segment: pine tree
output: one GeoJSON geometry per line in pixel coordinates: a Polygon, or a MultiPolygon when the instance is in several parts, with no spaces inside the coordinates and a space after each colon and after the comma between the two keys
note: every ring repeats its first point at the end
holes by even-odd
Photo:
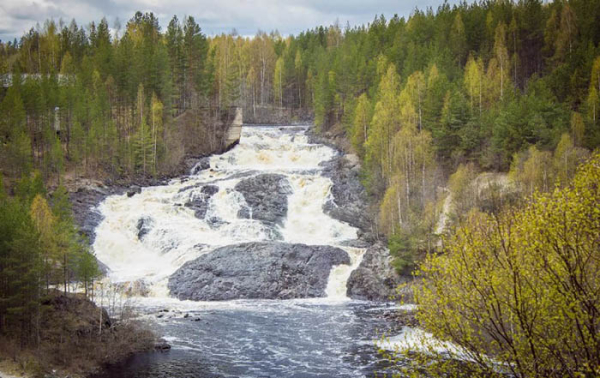
{"type": "Polygon", "coordinates": [[[63,289],[66,294],[68,291],[68,284],[74,277],[73,273],[76,268],[75,263],[85,251],[85,247],[81,240],[75,225],[67,192],[64,186],[59,186],[52,195],[52,211],[55,220],[53,230],[58,253],[57,254],[57,262],[60,266],[60,270],[58,273],[58,282],[63,284],[63,289]]]}
{"type": "Polygon", "coordinates": [[[33,164],[31,140],[25,131],[14,128],[12,131],[10,139],[11,141],[7,146],[6,157],[14,177],[28,175],[32,168],[33,164]]]}
{"type": "Polygon", "coordinates": [[[173,101],[174,108],[181,112],[183,108],[183,100],[185,92],[185,60],[183,50],[183,32],[177,16],[173,16],[168,26],[165,37],[170,63],[170,72],[175,90],[173,92],[173,101]]]}
{"type": "Polygon", "coordinates": [[[39,293],[42,271],[39,235],[31,220],[26,203],[17,198],[10,199],[5,196],[0,202],[0,288],[0,332],[13,336],[19,341],[22,348],[28,345],[37,345],[38,337],[40,312],[39,293]]]}
{"type": "Polygon", "coordinates": [[[40,240],[42,248],[42,253],[43,265],[42,269],[45,280],[45,287],[48,292],[50,284],[55,273],[54,271],[55,263],[57,259],[58,249],[56,242],[56,235],[54,234],[56,218],[54,217],[46,200],[42,196],[38,194],[34,198],[31,204],[31,208],[30,212],[31,218],[36,229],[40,236],[40,240]]]}
{"type": "Polygon", "coordinates": [[[466,57],[467,53],[467,42],[466,38],[465,27],[460,12],[457,12],[451,29],[449,38],[450,48],[459,66],[462,66],[466,57]]]}
{"type": "Polygon", "coordinates": [[[93,283],[94,280],[98,278],[101,274],[99,269],[97,263],[96,257],[89,251],[83,251],[78,257],[76,268],[76,275],[78,280],[83,283],[85,295],[88,296],[88,292],[93,283]]]}
{"type": "Polygon", "coordinates": [[[303,105],[302,100],[303,96],[302,95],[302,88],[304,81],[304,70],[302,57],[301,52],[298,48],[295,55],[294,64],[294,69],[296,77],[296,83],[298,98],[298,108],[302,108],[303,105]]]}
{"type": "Polygon", "coordinates": [[[571,57],[574,49],[573,45],[578,31],[574,12],[569,2],[565,2],[562,7],[562,10],[560,16],[560,26],[557,32],[556,43],[556,49],[554,59],[562,62],[566,56],[571,57]]]}
{"type": "Polygon", "coordinates": [[[509,72],[510,68],[508,63],[509,63],[508,51],[506,45],[506,27],[504,23],[499,23],[497,27],[496,27],[494,43],[494,51],[496,59],[498,62],[500,70],[500,98],[502,99],[504,95],[505,88],[507,80],[506,78],[509,77],[509,72]]]}

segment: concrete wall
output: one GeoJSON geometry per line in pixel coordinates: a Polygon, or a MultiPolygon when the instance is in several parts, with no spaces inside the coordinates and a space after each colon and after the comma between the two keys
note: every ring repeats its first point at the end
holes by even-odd
{"type": "Polygon", "coordinates": [[[302,124],[304,124],[312,122],[313,116],[311,112],[306,109],[284,108],[266,106],[248,107],[244,108],[244,124],[269,125],[302,124]]]}
{"type": "Polygon", "coordinates": [[[229,126],[227,136],[225,142],[225,150],[230,148],[239,142],[241,136],[241,132],[243,123],[243,112],[242,108],[235,108],[235,116],[232,122],[229,126]]]}

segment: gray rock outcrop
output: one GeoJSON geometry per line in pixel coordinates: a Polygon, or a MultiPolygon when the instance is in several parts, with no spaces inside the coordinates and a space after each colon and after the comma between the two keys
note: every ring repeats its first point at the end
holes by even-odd
{"type": "Polygon", "coordinates": [[[325,296],[325,291],[332,266],[342,264],[350,264],[350,259],[346,252],[338,248],[327,246],[312,246],[274,242],[252,242],[222,247],[185,264],[170,277],[168,286],[172,295],[182,300],[227,300],[248,298],[281,299],[320,297],[325,296]]]}
{"type": "Polygon", "coordinates": [[[347,282],[348,296],[353,299],[365,300],[386,301],[392,300],[397,293],[396,289],[401,283],[406,282],[407,278],[399,275],[391,264],[392,258],[387,248],[382,243],[378,243],[368,248],[359,267],[352,272],[347,282]]]}
{"type": "Polygon", "coordinates": [[[210,157],[204,157],[199,159],[197,163],[195,164],[191,170],[191,174],[194,175],[198,174],[204,170],[209,169],[210,167],[210,157]]]}
{"type": "Polygon", "coordinates": [[[190,198],[185,204],[185,206],[193,210],[196,218],[200,219],[204,219],[206,215],[208,208],[210,198],[219,191],[218,187],[214,185],[204,185],[200,190],[200,194],[193,194],[190,198]]]}
{"type": "Polygon", "coordinates": [[[288,207],[288,196],[292,191],[291,187],[287,179],[284,175],[276,174],[259,174],[259,175],[242,180],[235,186],[235,190],[242,194],[249,207],[240,210],[238,214],[240,218],[254,219],[273,224],[282,224],[287,215],[288,207]]]}
{"type": "Polygon", "coordinates": [[[130,197],[134,196],[136,194],[140,194],[142,190],[140,186],[136,185],[132,185],[127,191],[127,196],[130,197]]]}
{"type": "Polygon", "coordinates": [[[139,240],[142,240],[146,234],[147,235],[150,232],[154,225],[154,222],[152,218],[147,216],[144,216],[139,219],[137,223],[136,227],[138,231],[137,235],[139,240]]]}
{"type": "Polygon", "coordinates": [[[333,185],[331,190],[333,198],[324,204],[324,212],[334,218],[349,224],[364,231],[368,230],[370,223],[367,206],[367,194],[359,179],[360,167],[359,158],[355,155],[342,155],[322,164],[324,168],[324,176],[331,178],[333,185]]]}

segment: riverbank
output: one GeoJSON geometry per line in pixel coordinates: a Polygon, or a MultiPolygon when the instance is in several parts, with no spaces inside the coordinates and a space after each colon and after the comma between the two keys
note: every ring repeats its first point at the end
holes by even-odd
{"type": "Polygon", "coordinates": [[[103,365],[118,362],[135,353],[153,351],[158,341],[154,333],[142,323],[131,319],[114,320],[109,317],[108,313],[80,294],[66,294],[56,291],[52,291],[41,300],[42,307],[39,317],[38,340],[35,346],[25,346],[17,345],[8,337],[0,338],[0,370],[7,372],[1,374],[30,377],[85,377],[100,370],[103,365]]]}
{"type": "MultiPolygon", "coordinates": [[[[121,320],[110,319],[105,309],[101,309],[90,300],[79,294],[64,295],[59,292],[53,292],[41,299],[42,310],[40,317],[38,342],[35,347],[16,345],[8,336],[0,337],[0,377],[84,377],[102,370],[104,365],[118,362],[136,353],[152,351],[156,348],[161,351],[170,347],[166,342],[157,339],[155,333],[148,328],[147,324],[129,319],[121,320]]],[[[71,202],[73,217],[81,233],[86,236],[90,246],[94,243],[95,229],[102,220],[102,216],[96,211],[96,206],[109,196],[127,193],[133,195],[139,193],[142,187],[165,185],[172,179],[187,174],[190,170],[202,157],[187,156],[170,171],[155,177],[133,177],[117,179],[108,178],[100,179],[87,178],[76,175],[65,175],[61,183],[67,188],[71,202]]],[[[98,260],[100,271],[106,274],[108,268],[98,260]]]]}

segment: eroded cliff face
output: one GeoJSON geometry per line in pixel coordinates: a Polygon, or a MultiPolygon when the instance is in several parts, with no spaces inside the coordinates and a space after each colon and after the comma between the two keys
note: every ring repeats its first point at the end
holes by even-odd
{"type": "Polygon", "coordinates": [[[332,217],[347,223],[359,229],[359,239],[356,244],[366,249],[359,266],[351,273],[347,283],[347,296],[353,299],[377,301],[391,301],[398,300],[402,295],[405,299],[409,290],[397,288],[402,284],[411,281],[412,277],[399,275],[392,265],[392,258],[389,251],[384,242],[378,240],[374,227],[372,205],[364,187],[360,181],[361,164],[358,156],[350,153],[351,149],[347,140],[341,131],[332,130],[319,135],[311,133],[311,142],[316,143],[321,143],[336,149],[338,152],[334,158],[321,164],[324,168],[323,174],[332,179],[331,197],[324,205],[324,211],[332,217]]]}

